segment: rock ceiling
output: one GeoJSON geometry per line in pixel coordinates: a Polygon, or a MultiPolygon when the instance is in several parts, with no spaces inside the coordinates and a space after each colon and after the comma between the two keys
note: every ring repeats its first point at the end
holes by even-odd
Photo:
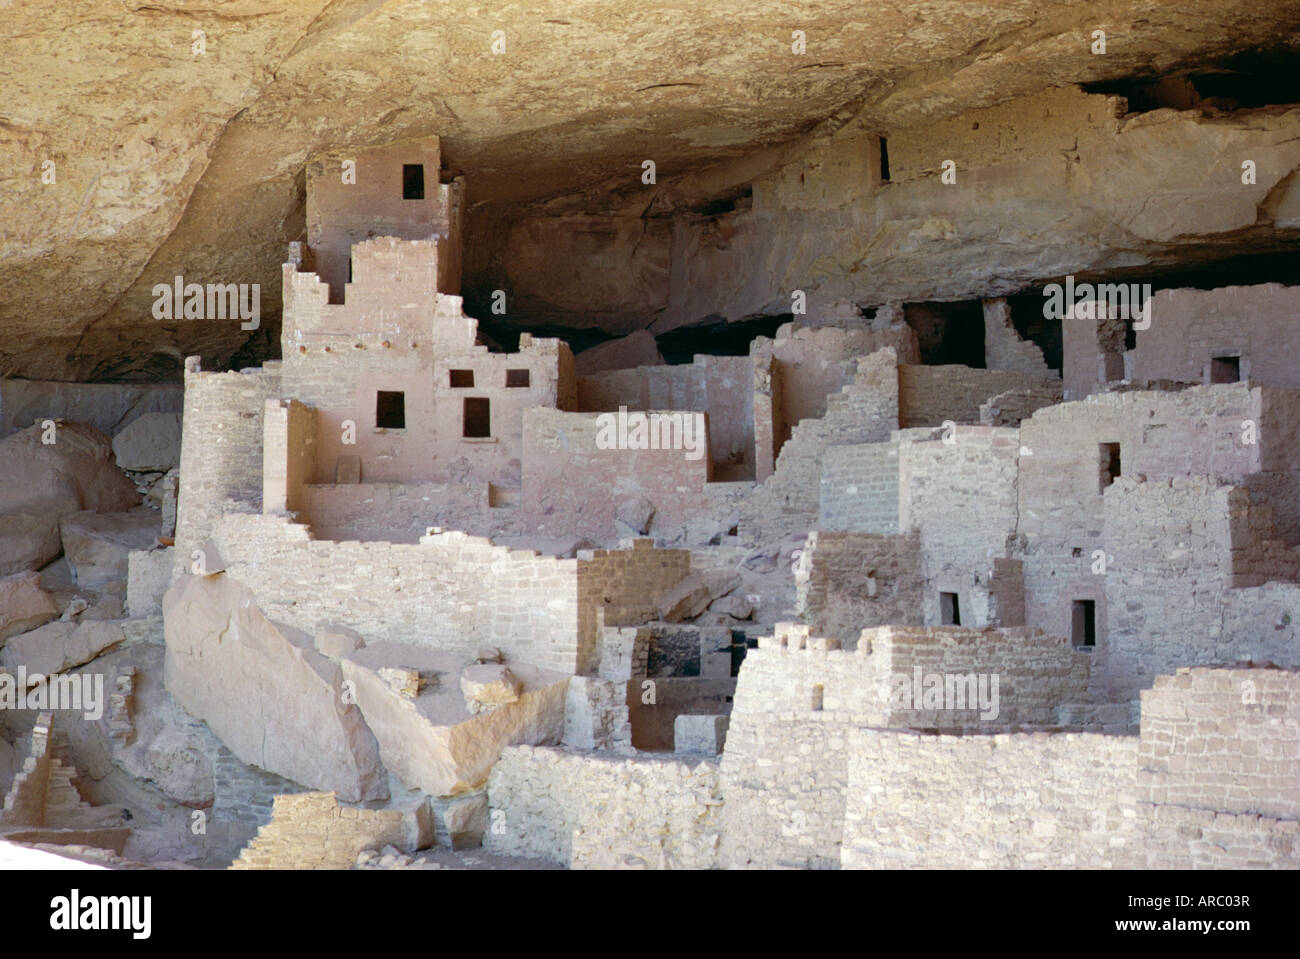
{"type": "Polygon", "coordinates": [[[175,377],[180,356],[197,352],[218,362],[228,359],[246,335],[227,325],[168,323],[150,317],[151,287],[180,273],[196,281],[261,282],[264,302],[275,306],[285,243],[303,232],[302,169],[310,153],[434,134],[442,137],[446,167],[467,177],[470,211],[609,190],[636,177],[647,154],[657,156],[661,178],[797,136],[830,117],[857,115],[882,131],[995,103],[1052,86],[1168,72],[1297,33],[1300,2],[1241,3],[1230,0],[1059,2],[1044,0],[711,3],[677,0],[635,5],[596,0],[464,4],[429,0],[343,0],[270,4],[260,0],[94,0],[76,4],[0,1],[0,374],[69,379],[175,377]],[[1107,31],[1107,55],[1092,55],[1087,39],[1096,28],[1107,31]],[[807,53],[791,54],[793,30],[806,33],[807,53]],[[504,31],[504,53],[492,53],[493,31],[504,31]],[[46,160],[54,160],[55,183],[41,182],[46,160]]]}

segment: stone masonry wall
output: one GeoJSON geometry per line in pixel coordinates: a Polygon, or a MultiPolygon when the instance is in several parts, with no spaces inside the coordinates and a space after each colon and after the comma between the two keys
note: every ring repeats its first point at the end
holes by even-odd
{"type": "MultiPolygon", "coordinates": [[[[1121,620],[1109,614],[1109,577],[1099,571],[1122,559],[1123,550],[1103,542],[1104,505],[1114,484],[1106,485],[1101,444],[1118,443],[1121,479],[1141,475],[1152,481],[1200,474],[1236,483],[1259,470],[1264,443],[1242,444],[1242,421],[1261,419],[1261,390],[1240,385],[1199,387],[1175,393],[1133,392],[1096,394],[1082,401],[1041,409],[1020,425],[1018,532],[1024,565],[1027,622],[1063,636],[1070,635],[1072,601],[1090,600],[1096,603],[1097,647],[1104,654],[1108,630],[1121,620]]],[[[1146,548],[1160,546],[1158,528],[1166,516],[1157,505],[1154,512],[1130,513],[1130,534],[1146,538],[1146,548]]],[[[1125,605],[1139,600],[1130,593],[1122,597],[1125,605]]],[[[1176,589],[1176,583],[1165,583],[1161,589],[1176,589]]]]}
{"type": "Polygon", "coordinates": [[[1300,311],[1300,287],[1272,283],[1253,286],[1229,286],[1211,290],[1169,289],[1155,291],[1152,297],[1150,328],[1136,332],[1133,377],[1144,379],[1165,379],[1195,383],[1209,383],[1211,359],[1221,356],[1238,356],[1241,378],[1269,386],[1300,388],[1300,373],[1293,359],[1300,350],[1300,330],[1293,321],[1300,311]]]}
{"type": "Polygon", "coordinates": [[[898,368],[899,390],[899,424],[900,428],[940,426],[944,421],[971,424],[980,423],[980,405],[990,397],[1011,390],[1039,388],[1050,388],[1055,379],[1045,374],[1036,374],[1010,370],[985,370],[959,365],[927,366],[900,364],[898,368]]]}
{"type": "Polygon", "coordinates": [[[603,372],[578,378],[578,409],[582,412],[617,411],[621,405],[630,410],[687,410],[710,414],[710,453],[715,466],[736,478],[754,478],[753,361],[748,357],[712,356],[698,353],[691,364],[652,366],[603,372]]]}
{"type": "Polygon", "coordinates": [[[452,532],[423,537],[418,544],[313,541],[307,528],[278,517],[234,513],[221,520],[214,538],[227,572],[251,588],[268,617],[312,633],[329,623],[350,627],[364,636],[472,655],[479,645],[497,645],[513,658],[573,675],[594,652],[598,628],[595,604],[606,606],[611,625],[625,625],[641,611],[630,600],[654,603],[653,584],[679,580],[689,567],[689,553],[673,551],[668,557],[647,545],[627,553],[595,551],[586,559],[560,559],[494,545],[485,539],[452,532]],[[632,583],[651,591],[639,593],[632,583]]]}
{"type": "Polygon", "coordinates": [[[395,810],[377,810],[338,805],[335,794],[326,791],[275,796],[271,821],[260,829],[255,839],[242,852],[229,869],[236,870],[265,869],[348,869],[353,867],[360,851],[381,849],[387,845],[402,845],[405,835],[402,812],[395,810]]]}
{"type": "Polygon", "coordinates": [[[741,514],[742,535],[749,539],[773,538],[814,528],[820,507],[820,487],[823,457],[829,447],[885,441],[898,426],[898,381],[896,353],[887,347],[858,360],[854,382],[828,398],[825,417],[801,421],[781,448],[773,475],[760,485],[744,505],[741,514]]]}
{"type": "Polygon", "coordinates": [[[899,528],[919,533],[923,588],[920,621],[933,625],[941,624],[939,592],[956,593],[961,625],[978,626],[992,623],[991,593],[995,558],[1006,558],[1020,518],[1017,494],[1020,443],[1018,429],[959,425],[947,433],[930,430],[899,431],[899,528]]]}
{"type": "Polygon", "coordinates": [[[1250,521],[1250,498],[1244,489],[1194,477],[1160,481],[1119,479],[1105,495],[1104,543],[1109,562],[1105,575],[1093,578],[1103,583],[1110,615],[1109,630],[1096,668],[1104,669],[1105,684],[1097,687],[1098,695],[1116,700],[1133,699],[1159,675],[1181,667],[1250,660],[1300,666],[1300,653],[1291,619],[1300,616],[1300,587],[1290,584],[1242,589],[1232,588],[1235,568],[1258,569],[1259,544],[1244,537],[1250,521]]]}
{"type": "Polygon", "coordinates": [[[826,450],[822,462],[820,512],[818,528],[822,530],[863,533],[893,534],[898,532],[899,481],[898,442],[896,438],[886,442],[832,446],[826,450]]]}
{"type": "MultiPolygon", "coordinates": [[[[616,535],[615,517],[622,503],[643,498],[655,506],[651,530],[657,533],[677,529],[709,511],[713,502],[704,489],[711,477],[707,423],[704,438],[692,433],[693,442],[703,442],[703,455],[691,460],[692,452],[682,449],[601,449],[598,445],[602,429],[601,415],[535,408],[524,413],[522,508],[527,526],[541,536],[574,538],[583,536],[605,541],[616,535]]],[[[690,411],[672,411],[683,424],[701,416],[690,411]]]]}
{"type": "Polygon", "coordinates": [[[718,764],[704,760],[685,762],[675,759],[627,758],[541,747],[515,746],[505,748],[489,779],[489,824],[484,846],[498,854],[545,858],[578,869],[706,869],[715,867],[721,828],[718,764]]]}
{"type": "Polygon", "coordinates": [[[844,649],[856,648],[858,637],[864,628],[888,624],[921,625],[920,611],[922,584],[918,535],[892,536],[869,533],[840,533],[820,531],[811,533],[794,570],[798,611],[803,621],[816,627],[817,634],[837,638],[844,649]]]}
{"type": "Polygon", "coordinates": [[[1300,863],[1296,744],[1300,675],[1294,670],[1210,668],[1178,671],[1142,695],[1141,736],[1036,733],[987,736],[920,736],[910,732],[850,729],[843,860],[845,868],[1296,868],[1300,863]],[[1006,790],[1007,782],[1023,784],[1023,790],[1006,790]]]}
{"type": "Polygon", "coordinates": [[[1153,688],[1141,692],[1142,714],[1139,781],[1152,802],[1242,814],[1262,815],[1287,820],[1300,821],[1300,673],[1298,669],[1220,668],[1179,669],[1176,674],[1157,676],[1153,688]]]}
{"type": "Polygon", "coordinates": [[[187,359],[175,557],[178,568],[190,568],[192,550],[201,546],[219,517],[227,510],[238,508],[260,510],[263,486],[262,471],[263,418],[266,400],[279,395],[279,363],[269,363],[259,369],[248,369],[235,373],[199,373],[197,357],[187,359]]]}

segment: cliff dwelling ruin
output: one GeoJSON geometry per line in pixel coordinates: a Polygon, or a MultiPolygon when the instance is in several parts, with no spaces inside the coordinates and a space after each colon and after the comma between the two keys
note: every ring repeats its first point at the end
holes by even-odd
{"type": "Polygon", "coordinates": [[[739,12],[673,3],[635,30],[597,0],[562,0],[448,16],[444,4],[343,0],[225,18],[158,8],[62,11],[67,36],[29,5],[4,10],[25,49],[3,65],[0,368],[0,858],[44,855],[104,866],[222,869],[1297,869],[1300,851],[1300,3],[1030,4],[830,4],[739,12]],[[116,63],[152,57],[157,71],[126,66],[89,100],[92,78],[54,48],[116,63]]]}

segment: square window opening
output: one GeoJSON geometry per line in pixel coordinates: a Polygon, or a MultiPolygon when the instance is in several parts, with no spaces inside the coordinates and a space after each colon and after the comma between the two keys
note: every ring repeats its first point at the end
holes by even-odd
{"type": "Polygon", "coordinates": [[[473,388],[475,384],[474,370],[453,369],[449,371],[449,384],[451,388],[473,388]]]}
{"type": "Polygon", "coordinates": [[[491,437],[490,424],[490,401],[486,398],[465,397],[463,407],[463,438],[487,438],[491,437]]]}
{"type": "Polygon", "coordinates": [[[403,199],[410,200],[423,200],[425,196],[424,191],[424,164],[403,164],[403,199]]]}
{"type": "Polygon", "coordinates": [[[940,592],[940,616],[942,625],[952,625],[957,626],[961,625],[959,594],[954,592],[940,592]]]}
{"type": "Polygon", "coordinates": [[[1096,643],[1096,604],[1094,600],[1074,600],[1072,604],[1071,633],[1072,644],[1076,647],[1094,647],[1096,643]]]}
{"type": "Polygon", "coordinates": [[[1099,463],[1100,467],[1099,484],[1099,492],[1103,491],[1121,476],[1121,452],[1119,443],[1101,443],[1099,447],[1099,463]]]}
{"type": "Polygon", "coordinates": [[[1240,356],[1220,356],[1211,359],[1210,384],[1233,383],[1241,381],[1240,356]]]}
{"type": "Polygon", "coordinates": [[[528,388],[530,385],[530,369],[507,369],[505,385],[508,388],[528,388]]]}
{"type": "Polygon", "coordinates": [[[405,429],[404,402],[404,392],[398,391],[377,391],[376,404],[376,427],[380,428],[405,429]]]}

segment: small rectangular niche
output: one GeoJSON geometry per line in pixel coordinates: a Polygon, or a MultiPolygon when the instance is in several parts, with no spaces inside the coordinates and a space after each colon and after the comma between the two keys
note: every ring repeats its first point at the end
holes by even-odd
{"type": "Polygon", "coordinates": [[[1121,452],[1119,443],[1101,443],[1099,447],[1099,492],[1103,491],[1115,481],[1121,474],[1121,452]]]}
{"type": "Polygon", "coordinates": [[[961,625],[959,594],[954,592],[939,592],[940,617],[942,625],[961,625]]]}
{"type": "Polygon", "coordinates": [[[398,391],[377,391],[376,398],[376,415],[375,424],[377,428],[405,429],[404,403],[404,392],[398,391]]]}
{"type": "Polygon", "coordinates": [[[1212,358],[1210,366],[1210,384],[1218,384],[1241,382],[1241,357],[1233,355],[1234,356],[1220,356],[1212,358]]]}
{"type": "Polygon", "coordinates": [[[530,369],[507,369],[505,385],[508,388],[528,388],[530,385],[530,369]]]}
{"type": "Polygon", "coordinates": [[[816,684],[812,686],[811,701],[811,709],[814,711],[822,711],[824,700],[824,688],[823,684],[816,684]]]}
{"type": "Polygon", "coordinates": [[[423,200],[425,196],[424,189],[424,164],[403,164],[403,199],[410,200],[423,200]]]}
{"type": "Polygon", "coordinates": [[[475,384],[474,370],[457,369],[453,369],[449,371],[449,384],[450,388],[473,388],[475,384]]]}
{"type": "Polygon", "coordinates": [[[466,397],[463,403],[463,438],[487,438],[491,437],[490,422],[490,402],[488,398],[466,397]]]}
{"type": "Polygon", "coordinates": [[[1074,600],[1072,604],[1071,631],[1072,644],[1077,648],[1094,647],[1096,643],[1096,602],[1092,600],[1074,600]]]}
{"type": "Polygon", "coordinates": [[[887,141],[885,137],[881,136],[879,140],[880,174],[880,182],[885,183],[890,181],[890,174],[887,141]]]}

